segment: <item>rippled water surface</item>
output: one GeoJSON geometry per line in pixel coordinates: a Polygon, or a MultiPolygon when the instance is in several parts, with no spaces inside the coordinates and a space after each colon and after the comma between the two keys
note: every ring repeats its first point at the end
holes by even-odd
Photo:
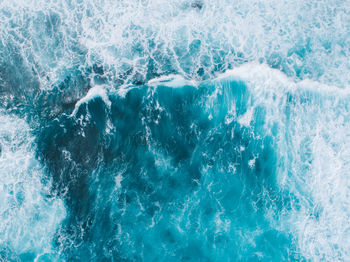
{"type": "Polygon", "coordinates": [[[0,261],[350,261],[350,1],[264,1],[184,0],[176,1],[150,0],[146,1],[86,0],[2,0],[0,4],[0,261]]]}

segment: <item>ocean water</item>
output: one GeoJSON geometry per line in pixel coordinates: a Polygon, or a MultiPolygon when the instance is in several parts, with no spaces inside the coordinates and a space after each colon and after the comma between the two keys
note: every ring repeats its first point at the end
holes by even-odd
{"type": "Polygon", "coordinates": [[[148,1],[130,0],[1,0],[0,5],[0,261],[316,261],[350,261],[350,2],[333,0],[289,1],[266,0],[238,1],[210,0],[148,1]]]}

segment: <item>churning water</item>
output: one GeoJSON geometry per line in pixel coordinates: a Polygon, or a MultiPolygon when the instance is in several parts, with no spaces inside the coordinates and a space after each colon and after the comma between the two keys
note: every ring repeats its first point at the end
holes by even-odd
{"type": "Polygon", "coordinates": [[[285,1],[275,0],[228,1],[220,0],[127,0],[1,0],[0,5],[0,261],[338,261],[350,261],[350,1],[338,0],[285,1]]]}

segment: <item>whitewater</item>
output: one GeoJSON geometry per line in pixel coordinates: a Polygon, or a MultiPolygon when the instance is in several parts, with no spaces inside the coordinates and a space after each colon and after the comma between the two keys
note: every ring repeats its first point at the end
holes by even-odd
{"type": "Polygon", "coordinates": [[[333,0],[301,1],[253,0],[249,1],[203,0],[128,0],[0,0],[0,261],[318,261],[350,261],[350,2],[333,0]]]}

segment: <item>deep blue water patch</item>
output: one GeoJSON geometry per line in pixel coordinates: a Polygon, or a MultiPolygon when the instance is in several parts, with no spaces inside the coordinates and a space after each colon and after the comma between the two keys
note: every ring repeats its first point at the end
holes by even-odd
{"type": "Polygon", "coordinates": [[[269,261],[300,260],[290,233],[276,230],[265,216],[268,211],[288,206],[289,199],[280,192],[276,184],[276,145],[273,137],[267,135],[263,127],[265,111],[262,107],[256,107],[251,124],[247,127],[239,123],[238,119],[246,113],[250,97],[249,90],[243,82],[231,80],[204,81],[199,87],[186,85],[181,87],[155,86],[140,86],[132,89],[123,97],[110,93],[111,107],[107,106],[100,96],[80,105],[74,116],[69,114],[73,111],[73,106],[66,108],[66,114],[60,114],[54,119],[43,119],[37,131],[38,157],[47,167],[47,175],[53,179],[53,193],[64,199],[69,214],[56,234],[55,246],[67,261],[155,261],[269,261]],[[227,122],[227,115],[234,104],[236,116],[227,122]]]}

